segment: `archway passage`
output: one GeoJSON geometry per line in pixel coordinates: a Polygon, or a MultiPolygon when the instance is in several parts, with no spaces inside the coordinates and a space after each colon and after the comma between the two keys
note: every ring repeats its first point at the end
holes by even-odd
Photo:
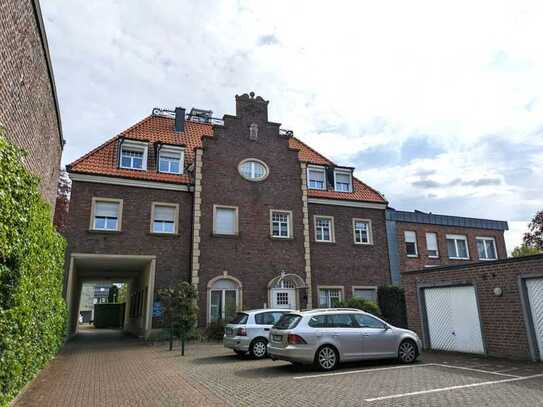
{"type": "Polygon", "coordinates": [[[151,333],[152,327],[152,312],[154,293],[155,271],[155,257],[142,255],[112,255],[73,253],[70,260],[66,284],[66,300],[69,310],[69,334],[73,336],[79,333],[81,313],[81,300],[84,283],[108,282],[113,283],[122,282],[127,284],[126,297],[121,315],[119,325],[122,331],[138,336],[147,338],[151,333]]]}
{"type": "Polygon", "coordinates": [[[269,284],[269,302],[271,308],[288,309],[300,309],[300,290],[306,288],[304,281],[299,275],[293,274],[286,274],[282,273],[281,275],[271,280],[269,284]]]}

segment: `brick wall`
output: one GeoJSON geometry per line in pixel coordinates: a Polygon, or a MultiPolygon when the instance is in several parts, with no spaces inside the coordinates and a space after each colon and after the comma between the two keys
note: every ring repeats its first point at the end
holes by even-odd
{"type": "Polygon", "coordinates": [[[203,166],[202,173],[200,251],[199,290],[200,323],[207,321],[208,304],[207,298],[208,281],[226,273],[242,282],[242,300],[244,309],[261,308],[268,302],[268,283],[283,272],[297,274],[305,281],[304,262],[304,243],[302,213],[302,198],[300,168],[297,152],[289,148],[288,138],[279,135],[279,125],[267,122],[267,112],[263,102],[254,101],[242,106],[238,100],[237,113],[239,117],[225,116],[225,126],[215,128],[213,138],[204,138],[203,166]],[[239,210],[239,235],[230,237],[213,236],[213,205],[237,206],[239,210]],[[281,240],[270,238],[270,209],[292,211],[293,238],[281,240]],[[269,167],[269,175],[263,182],[253,182],[242,178],[238,171],[238,164],[245,158],[255,158],[264,161],[269,167]],[[258,139],[254,141],[249,139],[249,127],[252,122],[259,124],[258,139]]]}
{"type": "Polygon", "coordinates": [[[54,207],[62,151],[53,88],[49,73],[38,22],[31,0],[12,1],[8,0],[0,0],[0,63],[0,122],[3,126],[8,140],[27,151],[29,155],[24,161],[28,169],[41,178],[41,188],[44,198],[54,207]]]}
{"type": "Polygon", "coordinates": [[[390,283],[389,262],[388,258],[384,210],[313,204],[309,204],[310,243],[311,251],[313,290],[313,301],[314,307],[319,307],[317,285],[343,285],[345,297],[349,298],[352,294],[352,286],[379,286],[390,283]],[[328,243],[315,241],[314,215],[334,216],[335,243],[328,243]],[[354,244],[353,229],[353,218],[367,219],[371,220],[373,236],[373,245],[360,245],[354,244]]]}
{"type": "Polygon", "coordinates": [[[465,228],[450,226],[401,222],[396,222],[398,247],[400,260],[400,271],[402,272],[421,269],[428,265],[433,266],[463,264],[470,262],[479,261],[476,243],[476,237],[492,237],[495,239],[497,254],[499,259],[505,259],[507,255],[503,231],[485,229],[465,228]],[[467,237],[469,254],[470,259],[466,260],[449,259],[447,249],[446,234],[464,235],[467,237]],[[407,257],[405,246],[404,231],[416,231],[418,257],[407,257]],[[427,253],[426,236],[430,232],[437,234],[439,258],[435,259],[429,258],[427,253]]]}
{"type": "Polygon", "coordinates": [[[483,336],[488,354],[494,356],[527,359],[531,358],[527,328],[521,302],[521,293],[518,276],[522,277],[537,274],[543,275],[543,255],[522,258],[516,258],[461,266],[441,267],[436,269],[407,272],[402,275],[402,285],[405,290],[409,328],[415,330],[422,338],[424,334],[422,318],[419,307],[419,286],[448,284],[446,285],[470,284],[474,286],[478,297],[483,336]],[[498,287],[503,290],[503,296],[496,296],[493,290],[498,287]]]}
{"type": "Polygon", "coordinates": [[[74,181],[72,185],[72,192],[66,232],[68,244],[67,256],[74,253],[141,255],[156,255],[155,289],[171,286],[178,280],[189,281],[191,229],[192,195],[186,192],[111,185],[74,181]],[[123,199],[122,223],[120,232],[106,232],[88,231],[93,197],[123,199]],[[179,203],[179,217],[178,234],[171,236],[158,235],[150,233],[151,212],[152,202],[179,203]]]}

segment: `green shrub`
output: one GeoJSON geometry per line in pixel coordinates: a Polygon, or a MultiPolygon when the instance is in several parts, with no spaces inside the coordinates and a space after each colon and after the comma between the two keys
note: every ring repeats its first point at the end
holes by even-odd
{"type": "Polygon", "coordinates": [[[9,402],[18,392],[57,352],[63,341],[66,322],[66,306],[62,296],[65,241],[53,228],[50,207],[42,199],[38,190],[38,179],[27,172],[22,165],[23,152],[9,144],[0,133],[0,406],[7,406],[9,402]]]}
{"type": "Polygon", "coordinates": [[[204,332],[204,337],[208,340],[214,340],[219,341],[223,339],[225,322],[221,320],[218,321],[212,322],[206,327],[206,328],[204,332]]]}
{"type": "Polygon", "coordinates": [[[378,290],[378,299],[380,308],[382,312],[382,318],[394,326],[406,328],[407,326],[406,307],[404,291],[401,287],[393,285],[380,286],[378,290]]]}
{"type": "Polygon", "coordinates": [[[361,310],[372,314],[378,316],[382,315],[378,305],[374,302],[360,298],[353,297],[346,300],[341,301],[336,304],[336,307],[343,308],[353,308],[361,310]]]}

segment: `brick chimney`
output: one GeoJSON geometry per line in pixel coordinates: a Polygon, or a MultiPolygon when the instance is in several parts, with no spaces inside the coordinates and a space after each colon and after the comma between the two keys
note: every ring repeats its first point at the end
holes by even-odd
{"type": "Polygon", "coordinates": [[[178,132],[184,132],[185,120],[185,109],[180,107],[176,107],[175,110],[175,131],[178,132]]]}

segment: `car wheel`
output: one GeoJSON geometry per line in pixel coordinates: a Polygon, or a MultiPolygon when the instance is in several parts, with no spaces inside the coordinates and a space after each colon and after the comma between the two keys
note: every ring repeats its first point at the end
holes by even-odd
{"type": "Polygon", "coordinates": [[[418,350],[416,345],[413,341],[409,340],[405,340],[400,343],[398,354],[398,359],[403,363],[412,363],[417,359],[418,355],[418,350]]]}
{"type": "Polygon", "coordinates": [[[250,353],[253,358],[257,359],[261,359],[267,356],[267,344],[266,340],[262,339],[257,339],[252,342],[252,343],[250,347],[250,353]]]}
{"type": "Polygon", "coordinates": [[[316,366],[320,369],[326,371],[330,371],[336,369],[338,365],[339,361],[339,356],[336,350],[330,346],[326,345],[318,349],[315,359],[316,366]]]}
{"type": "Polygon", "coordinates": [[[238,350],[234,350],[234,351],[237,355],[241,356],[245,355],[246,352],[244,351],[238,350]]]}

